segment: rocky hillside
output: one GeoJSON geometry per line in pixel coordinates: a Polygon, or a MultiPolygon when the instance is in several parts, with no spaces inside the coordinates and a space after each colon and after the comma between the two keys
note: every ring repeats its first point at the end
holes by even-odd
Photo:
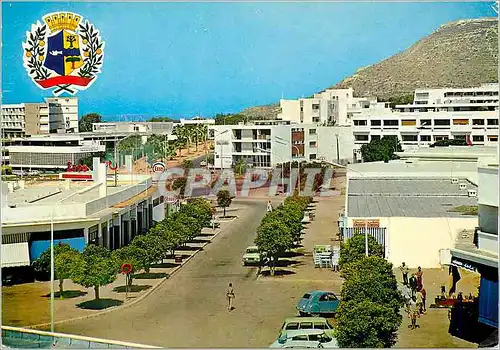
{"type": "Polygon", "coordinates": [[[417,88],[428,87],[463,87],[476,86],[485,82],[498,82],[498,21],[494,18],[457,21],[442,26],[432,34],[420,40],[408,49],[374,65],[361,69],[355,74],[334,85],[335,89],[352,87],[356,95],[360,96],[369,95],[385,98],[411,93],[417,88]]]}
{"type": "MultiPolygon", "coordinates": [[[[432,34],[420,40],[406,50],[373,65],[359,69],[355,74],[331,87],[336,88],[344,88],[353,87],[356,96],[364,96],[368,95],[386,99],[412,93],[414,89],[424,87],[462,87],[475,86],[487,82],[498,82],[498,22],[496,18],[482,18],[484,19],[463,20],[443,25],[432,34]]],[[[279,111],[278,104],[269,105],[249,108],[239,113],[254,118],[261,118],[270,119],[275,117],[279,111]]]]}

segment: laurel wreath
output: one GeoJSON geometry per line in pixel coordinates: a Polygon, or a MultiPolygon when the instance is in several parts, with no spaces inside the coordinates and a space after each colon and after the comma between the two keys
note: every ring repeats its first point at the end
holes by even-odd
{"type": "Polygon", "coordinates": [[[50,74],[48,70],[43,66],[43,59],[37,59],[45,56],[45,50],[43,46],[40,46],[40,41],[45,40],[46,29],[46,25],[37,27],[39,28],[30,32],[27,42],[26,53],[30,52],[30,56],[27,60],[27,67],[30,69],[28,74],[33,75],[34,73],[34,79],[39,80],[48,79],[50,74]]]}
{"type": "Polygon", "coordinates": [[[88,52],[88,56],[80,70],[78,74],[82,77],[89,78],[93,78],[96,74],[100,72],[100,67],[102,64],[102,52],[103,42],[99,39],[98,35],[98,31],[86,20],[85,25],[81,24],[79,26],[80,31],[80,35],[82,39],[88,41],[83,51],[88,52]],[[98,53],[99,48],[101,51],[98,53]]]}

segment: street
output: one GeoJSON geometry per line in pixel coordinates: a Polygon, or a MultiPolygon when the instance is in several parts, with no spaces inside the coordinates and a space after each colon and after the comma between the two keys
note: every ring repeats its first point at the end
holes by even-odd
{"type": "Polygon", "coordinates": [[[174,276],[145,299],[136,305],[94,318],[56,326],[56,331],[168,347],[268,347],[275,339],[284,317],[296,315],[295,304],[307,287],[301,288],[302,283],[280,283],[257,279],[257,268],[242,267],[241,258],[246,247],[253,244],[255,231],[266,211],[266,201],[254,202],[234,201],[234,205],[243,208],[237,212],[239,219],[232,222],[230,228],[219,236],[174,276]],[[233,312],[228,312],[225,290],[229,282],[233,283],[236,297],[233,312]]]}

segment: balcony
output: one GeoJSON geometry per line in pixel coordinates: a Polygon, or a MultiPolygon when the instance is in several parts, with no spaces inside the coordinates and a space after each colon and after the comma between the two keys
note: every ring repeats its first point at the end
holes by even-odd
{"type": "Polygon", "coordinates": [[[492,253],[498,255],[498,235],[493,234],[481,231],[480,227],[479,229],[478,227],[477,234],[477,245],[478,249],[492,253]]]}

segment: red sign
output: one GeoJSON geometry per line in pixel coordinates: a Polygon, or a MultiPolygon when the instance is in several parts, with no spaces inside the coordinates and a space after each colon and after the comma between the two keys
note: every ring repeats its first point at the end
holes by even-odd
{"type": "Polygon", "coordinates": [[[60,173],[59,175],[59,179],[63,179],[80,180],[92,180],[93,178],[92,173],[74,173],[71,172],[67,173],[60,173]]]}
{"type": "Polygon", "coordinates": [[[87,172],[90,170],[88,166],[84,164],[73,164],[69,161],[68,160],[66,172],[87,172]]]}
{"type": "Polygon", "coordinates": [[[122,273],[127,274],[127,275],[132,272],[132,265],[128,263],[124,263],[121,268],[122,273]]]}

